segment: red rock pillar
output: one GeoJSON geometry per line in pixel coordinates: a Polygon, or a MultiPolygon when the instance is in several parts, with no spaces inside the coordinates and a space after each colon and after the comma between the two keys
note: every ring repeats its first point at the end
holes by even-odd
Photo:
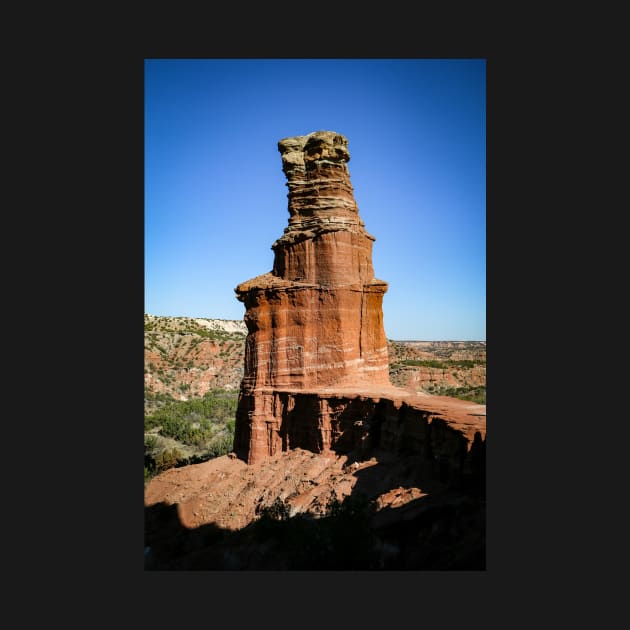
{"type": "MultiPolygon", "coordinates": [[[[289,221],[284,233],[272,246],[275,255],[272,271],[241,284],[234,291],[246,307],[245,320],[248,330],[245,355],[245,369],[236,421],[235,451],[250,463],[267,454],[278,442],[268,437],[267,427],[282,424],[265,401],[265,392],[302,390],[315,391],[322,388],[374,385],[389,385],[387,344],[383,325],[382,302],[388,284],[375,278],[372,263],[372,246],[374,239],[366,230],[360,218],[349,177],[347,138],[334,132],[320,131],[308,135],[282,139],[278,144],[288,188],[289,221]]],[[[320,444],[328,444],[328,437],[321,436],[320,444]]],[[[313,417],[314,426],[318,427],[318,419],[313,417]]]]}

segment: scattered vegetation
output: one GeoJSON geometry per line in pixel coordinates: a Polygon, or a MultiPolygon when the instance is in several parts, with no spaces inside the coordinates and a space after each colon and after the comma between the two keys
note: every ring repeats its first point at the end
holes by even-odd
{"type": "Polygon", "coordinates": [[[446,388],[443,395],[450,396],[464,400],[468,400],[480,404],[486,404],[486,386],[475,386],[477,387],[469,386],[471,387],[446,388]]]}
{"type": "Polygon", "coordinates": [[[154,401],[168,403],[176,401],[172,396],[172,395],[166,392],[153,392],[149,389],[145,387],[144,394],[144,399],[147,401],[154,401]]]}
{"type": "Polygon", "coordinates": [[[429,393],[442,396],[447,396],[469,401],[479,404],[486,404],[486,386],[441,387],[433,385],[429,385],[428,388],[429,393]]]}
{"type": "Polygon", "coordinates": [[[180,336],[176,339],[175,343],[181,343],[184,336],[192,335],[203,338],[207,338],[213,341],[226,342],[226,341],[239,342],[243,342],[245,338],[245,333],[239,332],[229,332],[207,328],[191,318],[181,318],[165,317],[149,318],[145,315],[144,328],[145,333],[152,333],[146,336],[151,340],[155,341],[156,333],[176,333],[180,336]]]}
{"type": "Polygon", "coordinates": [[[145,480],[167,468],[203,461],[226,454],[232,450],[238,392],[226,390],[212,390],[203,397],[186,401],[176,401],[170,402],[149,415],[145,416],[144,426],[145,434],[145,480]],[[179,448],[170,449],[163,447],[161,437],[175,440],[185,447],[189,447],[193,452],[192,456],[185,457],[179,448]]]}
{"type": "Polygon", "coordinates": [[[428,393],[456,397],[485,404],[485,386],[486,342],[447,341],[439,342],[425,342],[419,341],[401,342],[388,340],[388,348],[390,364],[390,377],[392,384],[401,387],[420,387],[428,393]],[[414,375],[414,371],[422,374],[414,375]]]}
{"type": "Polygon", "coordinates": [[[443,369],[461,368],[465,369],[469,369],[479,365],[485,366],[486,362],[479,360],[443,360],[445,361],[433,360],[403,359],[391,365],[392,369],[404,366],[425,367],[443,369]]]}

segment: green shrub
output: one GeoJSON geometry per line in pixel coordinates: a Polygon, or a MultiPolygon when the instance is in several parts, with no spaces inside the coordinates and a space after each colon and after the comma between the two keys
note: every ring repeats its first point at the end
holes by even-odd
{"type": "Polygon", "coordinates": [[[151,479],[154,475],[154,469],[151,468],[145,465],[144,468],[144,481],[145,483],[151,479]]]}
{"type": "Polygon", "coordinates": [[[462,387],[452,387],[444,388],[439,391],[440,395],[448,396],[480,404],[486,404],[486,386],[464,386],[462,387]]]}
{"type": "Polygon", "coordinates": [[[276,521],[286,521],[289,517],[289,506],[281,499],[277,497],[272,504],[263,508],[260,513],[260,519],[270,519],[276,521]]]}
{"type": "MultiPolygon", "coordinates": [[[[159,427],[160,434],[174,439],[199,449],[208,449],[215,457],[226,454],[232,451],[235,418],[238,396],[238,392],[214,389],[201,398],[194,398],[188,401],[173,401],[145,416],[144,426],[146,431],[159,427]]],[[[145,390],[145,398],[151,399],[145,390]]]]}
{"type": "Polygon", "coordinates": [[[144,440],[144,445],[147,449],[151,450],[155,450],[157,447],[158,443],[158,439],[156,435],[145,435],[144,440]]]}
{"type": "Polygon", "coordinates": [[[157,472],[161,472],[167,469],[174,467],[178,462],[183,457],[181,452],[176,447],[170,450],[166,449],[159,454],[155,459],[155,466],[157,472]]]}
{"type": "Polygon", "coordinates": [[[233,436],[231,435],[222,434],[212,439],[209,446],[209,449],[215,457],[219,457],[227,454],[231,452],[233,447],[233,436]]]}

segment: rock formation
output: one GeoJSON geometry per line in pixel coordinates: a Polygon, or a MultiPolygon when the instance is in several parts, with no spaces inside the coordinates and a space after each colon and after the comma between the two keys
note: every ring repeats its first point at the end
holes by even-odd
{"type": "Polygon", "coordinates": [[[347,139],[336,132],[320,131],[303,136],[286,138],[277,143],[287,181],[289,220],[283,234],[272,246],[275,255],[272,271],[238,285],[234,292],[244,304],[247,329],[244,372],[237,411],[234,445],[235,454],[250,464],[290,448],[301,448],[316,452],[358,452],[363,455],[376,446],[395,453],[403,449],[443,463],[443,475],[459,474],[471,466],[469,454],[474,444],[476,453],[485,437],[485,408],[430,396],[419,398],[391,386],[389,379],[387,341],[383,326],[382,300],[388,284],[375,278],[372,262],[373,237],[367,232],[359,214],[349,177],[347,139]],[[482,409],[484,414],[471,412],[471,408],[482,409]]]}
{"type": "Polygon", "coordinates": [[[236,295],[246,306],[245,322],[249,333],[246,344],[245,371],[242,388],[246,392],[268,388],[316,388],[366,384],[389,384],[387,350],[382,313],[382,298],[388,286],[385,282],[375,279],[371,260],[374,237],[367,233],[360,218],[349,179],[347,140],[339,134],[324,131],[281,140],[278,144],[289,191],[289,224],[284,233],[272,246],[275,254],[273,271],[238,285],[236,295]]]}

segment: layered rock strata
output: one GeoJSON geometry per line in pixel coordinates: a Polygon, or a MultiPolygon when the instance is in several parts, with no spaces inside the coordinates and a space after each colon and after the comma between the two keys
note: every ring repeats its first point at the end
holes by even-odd
{"type": "Polygon", "coordinates": [[[485,406],[450,398],[433,396],[416,396],[392,387],[379,390],[372,388],[366,391],[290,391],[262,389],[252,394],[241,392],[237,414],[234,451],[250,463],[295,448],[321,453],[353,454],[360,460],[367,458],[376,449],[399,455],[414,455],[429,463],[444,481],[459,483],[466,478],[480,480],[485,458],[485,406]]]}
{"type": "Polygon", "coordinates": [[[349,158],[346,138],[333,132],[323,131],[282,140],[278,144],[288,188],[289,224],[284,233],[272,246],[274,256],[273,271],[240,284],[235,291],[246,308],[245,320],[248,330],[242,391],[249,393],[261,388],[300,388],[371,384],[389,384],[387,346],[383,324],[382,300],[388,284],[375,278],[372,263],[372,245],[375,238],[367,233],[358,213],[347,166],[349,158]]]}
{"type": "Polygon", "coordinates": [[[246,307],[245,320],[248,330],[245,352],[245,365],[236,428],[235,451],[250,462],[270,452],[249,438],[260,430],[259,420],[265,413],[266,405],[262,390],[300,389],[365,385],[389,385],[387,343],[383,325],[382,302],[388,284],[375,278],[372,263],[372,245],[375,238],[367,232],[360,218],[349,177],[347,138],[334,132],[320,131],[304,136],[285,138],[278,143],[283,170],[287,178],[289,223],[281,237],[273,244],[274,262],[272,271],[241,284],[234,291],[246,307]]]}
{"type": "Polygon", "coordinates": [[[382,301],[388,283],[375,278],[372,262],[373,237],[367,232],[360,217],[349,178],[347,138],[335,132],[321,131],[304,136],[285,138],[278,143],[283,170],[287,178],[289,220],[282,236],[273,243],[274,262],[272,271],[236,286],[235,293],[247,308],[244,319],[248,330],[233,449],[239,457],[249,463],[297,447],[319,452],[367,451],[372,446],[395,452],[400,448],[411,448],[431,459],[445,460],[453,471],[463,469],[475,439],[485,439],[485,422],[476,415],[464,431],[449,411],[432,410],[421,401],[403,401],[389,380],[387,342],[383,324],[382,301]]]}

